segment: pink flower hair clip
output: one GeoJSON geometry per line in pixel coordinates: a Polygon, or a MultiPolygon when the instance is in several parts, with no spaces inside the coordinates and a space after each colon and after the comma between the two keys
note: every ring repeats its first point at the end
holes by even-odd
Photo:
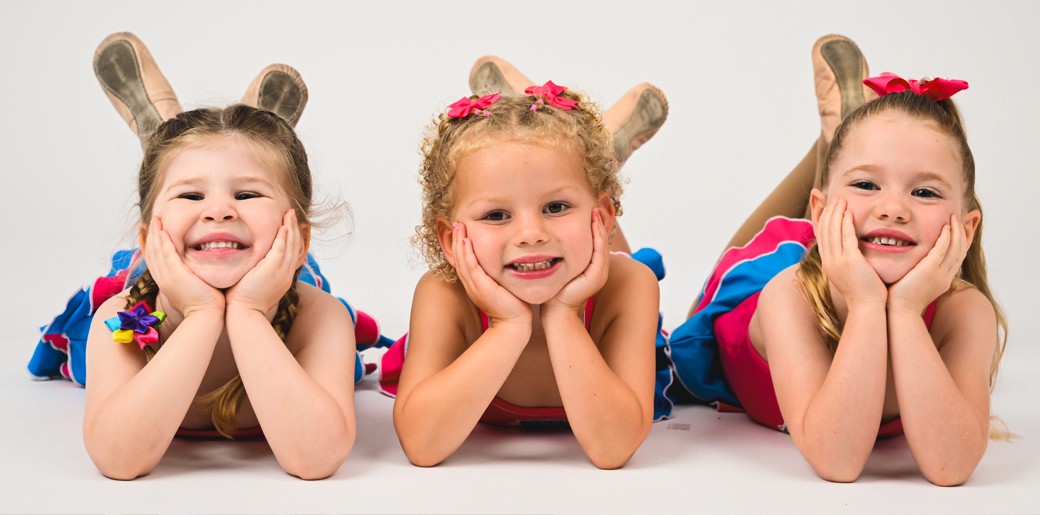
{"type": "Polygon", "coordinates": [[[917,94],[926,96],[938,102],[949,98],[958,92],[968,88],[968,83],[962,80],[925,77],[919,80],[909,79],[904,79],[893,73],[886,72],[878,76],[865,79],[863,83],[872,89],[880,96],[907,91],[912,91],[917,94]]]}
{"type": "Polygon", "coordinates": [[[551,80],[540,86],[531,86],[525,89],[525,94],[532,96],[537,97],[537,101],[531,105],[530,110],[535,111],[541,106],[548,104],[563,110],[570,110],[578,105],[578,101],[558,96],[567,90],[566,88],[555,84],[551,80]]]}
{"type": "Polygon", "coordinates": [[[448,118],[466,118],[472,113],[478,114],[486,118],[490,116],[488,108],[500,99],[500,93],[495,93],[483,96],[473,101],[468,97],[464,97],[449,106],[448,118]]]}

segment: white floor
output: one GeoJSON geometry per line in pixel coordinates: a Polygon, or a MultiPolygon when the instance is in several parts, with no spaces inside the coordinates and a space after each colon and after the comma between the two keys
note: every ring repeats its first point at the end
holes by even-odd
{"type": "Polygon", "coordinates": [[[695,1],[512,3],[430,2],[414,6],[389,2],[297,3],[258,1],[243,7],[199,0],[160,4],[110,0],[72,4],[0,0],[0,96],[5,102],[0,132],[0,261],[6,293],[0,301],[0,363],[0,512],[613,512],[1040,513],[1040,425],[1036,302],[1038,242],[1036,144],[1040,137],[1038,2],[882,1],[860,4],[813,0],[790,6],[695,1]],[[309,152],[319,191],[350,203],[352,237],[343,239],[346,221],[327,232],[314,248],[336,292],[377,317],[391,337],[405,331],[411,290],[422,269],[410,257],[407,239],[418,221],[417,148],[424,123],[467,92],[466,74],[481,54],[501,54],[538,82],[550,80],[585,91],[606,108],[636,82],[651,81],[669,94],[671,113],[665,128],[625,164],[624,229],[633,244],[655,246],[664,254],[669,274],[661,285],[666,328],[677,326],[709,268],[736,226],[810,145],[818,130],[809,51],[816,37],[835,31],[856,39],[874,70],[967,79],[972,88],[958,96],[978,166],[978,190],[986,209],[985,243],[993,287],[1008,313],[1012,332],[992,408],[1020,438],[993,444],[966,486],[936,488],[920,477],[900,438],[881,443],[861,480],[853,484],[833,484],[817,479],[785,435],[761,428],[744,417],[699,407],[680,407],[674,419],[658,424],[627,467],[617,471],[596,470],[567,433],[524,434],[481,427],[455,456],[435,469],[408,465],[390,425],[391,402],[365,381],[357,389],[359,436],[354,451],[335,477],[306,483],[282,473],[263,443],[177,442],[155,472],[134,482],[111,482],[97,473],[83,449],[80,432],[84,391],[66,382],[32,382],[24,369],[41,324],[60,310],[70,292],[107,268],[103,258],[133,235],[133,185],[141,149],[102,94],[89,67],[94,48],[108,33],[131,29],[145,40],[186,107],[234,102],[260,68],[274,61],[295,65],[309,83],[311,100],[297,129],[309,152]]]}

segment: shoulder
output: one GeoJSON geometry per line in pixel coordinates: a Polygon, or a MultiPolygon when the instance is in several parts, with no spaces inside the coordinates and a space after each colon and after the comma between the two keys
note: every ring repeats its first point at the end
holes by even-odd
{"type": "Polygon", "coordinates": [[[609,254],[609,273],[604,289],[611,288],[622,288],[637,287],[657,290],[657,279],[652,270],[646,265],[628,256],[613,254],[609,254]]]}
{"type": "Polygon", "coordinates": [[[972,286],[962,282],[958,282],[948,291],[936,300],[935,313],[930,330],[936,343],[941,347],[946,343],[966,334],[996,334],[997,325],[995,307],[982,292],[972,286]]]}
{"type": "Polygon", "coordinates": [[[803,291],[799,275],[799,264],[794,264],[782,270],[769,280],[763,289],[759,301],[760,308],[764,305],[769,305],[790,306],[794,300],[802,301],[798,304],[806,305],[803,291]]]}
{"type": "Polygon", "coordinates": [[[94,313],[94,321],[102,321],[115,315],[118,311],[122,311],[126,310],[126,303],[129,290],[125,290],[104,301],[101,305],[97,307],[94,313]]]}
{"type": "Polygon", "coordinates": [[[414,333],[418,330],[429,333],[426,329],[437,331],[452,327],[471,336],[480,333],[480,320],[478,308],[470,299],[460,281],[449,282],[432,271],[428,271],[420,277],[415,289],[410,317],[410,333],[414,333]]]}
{"type": "Polygon", "coordinates": [[[640,262],[625,256],[611,254],[609,258],[609,272],[606,284],[594,297],[595,301],[593,324],[594,328],[602,325],[605,329],[614,319],[629,316],[651,320],[656,325],[660,299],[660,291],[657,279],[652,270],[640,262]]]}
{"type": "Polygon", "coordinates": [[[299,297],[297,317],[336,314],[341,314],[349,319],[349,313],[345,305],[336,297],[322,290],[304,282],[297,282],[296,289],[299,297]]]}
{"type": "Polygon", "coordinates": [[[295,348],[317,340],[334,340],[338,338],[348,338],[353,339],[353,323],[350,313],[340,300],[332,295],[304,282],[297,282],[296,286],[299,297],[296,314],[294,318],[290,332],[291,347],[295,348]]]}

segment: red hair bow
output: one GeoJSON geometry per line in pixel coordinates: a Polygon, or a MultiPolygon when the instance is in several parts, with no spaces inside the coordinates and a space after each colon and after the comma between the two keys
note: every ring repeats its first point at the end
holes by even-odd
{"type": "Polygon", "coordinates": [[[500,92],[483,96],[475,100],[465,97],[462,98],[449,106],[450,108],[448,115],[451,118],[464,118],[470,115],[474,111],[486,117],[491,114],[485,110],[499,100],[500,92]]]}
{"type": "Polygon", "coordinates": [[[920,80],[906,80],[892,73],[886,72],[879,76],[866,79],[862,82],[881,96],[910,90],[917,94],[924,95],[936,101],[946,100],[958,92],[968,88],[968,82],[961,80],[951,80],[939,78],[924,78],[920,80]]]}
{"type": "Polygon", "coordinates": [[[543,86],[531,86],[525,89],[525,94],[537,97],[539,97],[539,101],[532,105],[532,110],[536,110],[539,105],[548,104],[563,110],[570,110],[578,105],[578,101],[566,98],[559,97],[567,88],[554,84],[551,80],[546,82],[543,86]]]}

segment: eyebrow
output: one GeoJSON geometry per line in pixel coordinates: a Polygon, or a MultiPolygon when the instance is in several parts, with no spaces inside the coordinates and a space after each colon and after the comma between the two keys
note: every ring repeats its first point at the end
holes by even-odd
{"type": "MultiPolygon", "coordinates": [[[[259,184],[274,188],[275,184],[263,177],[259,176],[250,176],[245,175],[241,176],[236,176],[232,178],[232,181],[237,183],[252,184],[259,184]]],[[[182,186],[194,186],[206,181],[203,177],[199,176],[195,177],[191,177],[179,180],[170,184],[166,189],[171,189],[182,186]]]]}
{"type": "MultiPolygon", "coordinates": [[[[922,171],[914,173],[913,177],[915,181],[932,180],[939,182],[949,187],[954,186],[940,174],[936,172],[926,171],[922,171]]],[[[878,166],[869,164],[851,167],[839,173],[838,177],[844,177],[854,172],[861,171],[872,173],[878,173],[878,166]]]]}

